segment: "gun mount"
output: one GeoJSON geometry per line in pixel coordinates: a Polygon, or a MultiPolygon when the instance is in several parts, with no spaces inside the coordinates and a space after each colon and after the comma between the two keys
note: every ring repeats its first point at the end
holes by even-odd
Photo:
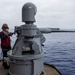
{"type": "Polygon", "coordinates": [[[41,72],[42,74],[44,68],[43,67],[43,57],[44,59],[43,54],[44,53],[42,49],[42,44],[45,40],[44,36],[42,34],[39,30],[36,25],[32,24],[35,22],[35,18],[34,17],[36,13],[36,6],[32,3],[27,3],[23,6],[22,10],[23,14],[22,12],[22,21],[26,23],[25,24],[18,27],[15,27],[15,31],[17,34],[17,39],[14,45],[12,50],[8,52],[8,56],[10,60],[10,70],[11,74],[18,75],[41,75],[41,72]]]}

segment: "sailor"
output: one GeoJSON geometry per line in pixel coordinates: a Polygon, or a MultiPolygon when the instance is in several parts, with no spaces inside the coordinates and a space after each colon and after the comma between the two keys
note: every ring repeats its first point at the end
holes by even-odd
{"type": "Polygon", "coordinates": [[[2,31],[0,32],[1,44],[2,51],[3,53],[3,63],[2,64],[5,69],[8,69],[9,67],[7,64],[7,63],[4,59],[5,58],[7,57],[7,50],[8,52],[11,48],[11,43],[10,36],[14,35],[12,34],[14,33],[10,33],[9,30],[8,32],[9,28],[8,26],[5,22],[2,26],[2,31]]]}

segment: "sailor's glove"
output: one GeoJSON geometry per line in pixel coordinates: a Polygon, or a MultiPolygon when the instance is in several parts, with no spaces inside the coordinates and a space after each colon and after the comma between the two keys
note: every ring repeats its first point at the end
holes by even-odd
{"type": "Polygon", "coordinates": [[[9,33],[8,36],[12,36],[13,34],[14,33],[9,33]]]}

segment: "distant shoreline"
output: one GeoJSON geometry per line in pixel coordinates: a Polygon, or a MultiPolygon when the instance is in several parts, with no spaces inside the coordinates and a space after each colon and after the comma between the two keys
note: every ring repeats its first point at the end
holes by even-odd
{"type": "Polygon", "coordinates": [[[64,30],[60,30],[58,31],[50,31],[53,32],[75,32],[75,31],[70,31],[64,30]]]}

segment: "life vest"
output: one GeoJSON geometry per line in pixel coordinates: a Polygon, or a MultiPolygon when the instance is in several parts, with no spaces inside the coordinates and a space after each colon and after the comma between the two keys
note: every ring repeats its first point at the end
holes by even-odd
{"type": "MultiPolygon", "coordinates": [[[[1,39],[1,47],[6,47],[10,46],[10,37],[6,37],[5,39],[1,39]]],[[[1,33],[6,36],[6,34],[2,31],[1,33]]]]}

